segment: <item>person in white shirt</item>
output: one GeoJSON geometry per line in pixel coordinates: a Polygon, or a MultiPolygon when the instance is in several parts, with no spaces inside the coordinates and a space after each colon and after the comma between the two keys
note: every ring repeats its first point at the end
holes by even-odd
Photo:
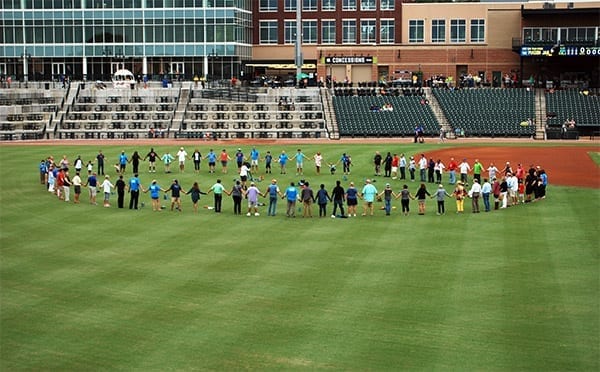
{"type": "Polygon", "coordinates": [[[241,167],[240,169],[240,173],[239,173],[242,186],[243,189],[246,189],[246,182],[248,178],[249,169],[248,164],[249,163],[244,162],[241,167]]]}
{"type": "Polygon", "coordinates": [[[463,159],[463,161],[459,164],[459,168],[460,172],[461,180],[463,183],[468,183],[468,174],[471,169],[470,166],[466,160],[467,159],[463,159]]]}
{"type": "Polygon", "coordinates": [[[479,200],[481,193],[482,189],[477,179],[474,179],[473,185],[468,193],[469,196],[472,200],[472,212],[475,213],[479,213],[479,200]]]}
{"type": "Polygon", "coordinates": [[[490,210],[490,195],[492,191],[492,185],[487,181],[489,180],[484,178],[482,187],[481,188],[481,194],[483,199],[485,212],[489,212],[490,210]]]}
{"type": "Polygon", "coordinates": [[[497,167],[493,164],[495,163],[490,163],[490,165],[487,169],[488,173],[488,180],[492,180],[495,178],[498,171],[497,167]]]}
{"type": "Polygon", "coordinates": [[[421,157],[418,164],[419,165],[420,177],[420,181],[422,182],[426,182],[426,172],[428,164],[427,158],[426,158],[424,154],[421,154],[421,157]]]}
{"type": "Polygon", "coordinates": [[[176,154],[177,157],[179,162],[180,172],[184,172],[185,162],[186,159],[188,155],[186,151],[185,151],[183,147],[181,147],[179,151],[176,154]]]}

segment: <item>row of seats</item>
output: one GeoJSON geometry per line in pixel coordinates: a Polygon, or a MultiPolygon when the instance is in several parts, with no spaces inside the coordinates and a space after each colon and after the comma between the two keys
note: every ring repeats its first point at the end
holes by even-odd
{"type": "Polygon", "coordinates": [[[546,99],[546,111],[553,113],[553,117],[548,118],[548,125],[553,126],[559,126],[567,120],[574,119],[577,126],[600,126],[600,96],[594,95],[587,95],[582,93],[575,89],[557,90],[551,93],[547,92],[545,97],[546,99]]]}

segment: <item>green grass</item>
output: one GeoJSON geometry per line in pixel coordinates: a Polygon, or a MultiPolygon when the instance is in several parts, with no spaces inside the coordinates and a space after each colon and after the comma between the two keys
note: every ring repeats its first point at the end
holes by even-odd
{"type": "MultiPolygon", "coordinates": [[[[373,218],[339,219],[288,219],[283,216],[284,202],[280,202],[277,217],[246,218],[232,215],[230,198],[226,198],[222,215],[203,209],[194,216],[188,196],[184,198],[184,213],[151,212],[148,194],[141,196],[146,205],[141,211],[117,210],[115,196],[110,209],[88,205],[86,191],[81,205],[61,203],[41,189],[36,164],[47,155],[92,158],[98,147],[60,146],[0,147],[0,370],[287,370],[292,369],[385,370],[598,370],[600,357],[599,190],[550,186],[548,200],[493,213],[454,215],[454,202],[447,200],[447,216],[435,216],[435,201],[428,201],[428,215],[403,217],[397,210],[388,218],[381,211],[373,218]]],[[[372,174],[370,159],[376,149],[387,151],[385,145],[302,145],[307,156],[321,150],[328,161],[348,150],[356,163],[350,179],[359,183],[372,174]]],[[[186,188],[196,179],[206,190],[216,179],[204,170],[200,176],[174,173],[186,188]]],[[[329,189],[341,175],[316,177],[308,162],[305,178],[314,186],[324,181],[329,189]]],[[[102,147],[113,163],[122,148],[130,155],[133,147],[102,147]]],[[[282,188],[297,177],[275,173],[282,188]]],[[[158,172],[155,176],[165,188],[173,176],[158,172]]],[[[143,162],[141,178],[146,187],[151,179],[143,162]]],[[[403,145],[402,152],[413,153],[417,147],[403,145]]],[[[234,175],[222,177],[229,188],[234,175]]],[[[204,197],[200,204],[212,204],[212,198],[204,197]]],[[[277,155],[283,146],[269,147],[277,155]]],[[[296,146],[286,146],[288,153],[295,153],[296,146]]],[[[143,155],[149,149],[137,148],[143,155]]]]}

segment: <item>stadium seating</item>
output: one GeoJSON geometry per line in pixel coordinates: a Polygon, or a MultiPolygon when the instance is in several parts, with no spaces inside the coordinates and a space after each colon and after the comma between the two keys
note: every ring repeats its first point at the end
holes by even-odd
{"type": "Polygon", "coordinates": [[[573,119],[578,127],[600,127],[600,97],[596,95],[586,95],[575,89],[559,90],[551,92],[546,92],[546,109],[547,113],[551,113],[547,120],[547,125],[551,127],[554,126],[561,126],[566,120],[573,119]]]}
{"type": "Polygon", "coordinates": [[[64,91],[17,89],[3,90],[0,94],[0,139],[5,140],[12,140],[19,139],[23,140],[32,139],[40,139],[45,138],[48,124],[55,116],[64,101],[64,91]]]}

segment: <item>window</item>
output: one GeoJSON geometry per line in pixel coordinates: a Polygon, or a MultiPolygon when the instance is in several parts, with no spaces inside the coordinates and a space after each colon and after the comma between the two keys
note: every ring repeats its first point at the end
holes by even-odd
{"type": "Polygon", "coordinates": [[[356,44],[356,20],[343,20],[342,23],[342,43],[345,44],[356,44]]]}
{"type": "Polygon", "coordinates": [[[431,41],[433,43],[445,43],[446,41],[445,29],[446,25],[444,19],[434,19],[433,21],[432,19],[431,41]]]}
{"type": "Polygon", "coordinates": [[[361,20],[361,27],[360,44],[376,44],[376,20],[361,20]]]}
{"type": "Polygon", "coordinates": [[[278,0],[260,0],[259,9],[259,11],[264,12],[268,12],[277,11],[278,9],[278,0]]]}
{"type": "Polygon", "coordinates": [[[380,10],[394,10],[395,8],[394,0],[380,0],[380,10]]]}
{"type": "Polygon", "coordinates": [[[483,19],[474,19],[472,20],[471,21],[471,30],[470,41],[473,43],[480,43],[485,42],[485,20],[483,19]]]}
{"type": "Polygon", "coordinates": [[[284,3],[284,10],[287,11],[296,11],[297,0],[285,0],[284,3]]]}
{"type": "Polygon", "coordinates": [[[422,20],[409,20],[409,43],[420,43],[424,42],[424,21],[422,20]]]}
{"type": "Polygon", "coordinates": [[[395,21],[393,20],[381,20],[380,33],[380,43],[383,44],[391,44],[395,43],[395,21]]]}
{"type": "Polygon", "coordinates": [[[317,21],[315,20],[308,20],[306,21],[302,21],[302,28],[303,26],[302,35],[302,42],[308,44],[316,44],[317,42],[317,21]]]}
{"type": "Polygon", "coordinates": [[[361,10],[364,11],[372,11],[376,9],[376,0],[361,0],[361,10]]]}
{"type": "Polygon", "coordinates": [[[277,44],[278,42],[277,32],[278,32],[278,21],[260,21],[260,44],[277,44]]]}
{"type": "Polygon", "coordinates": [[[464,43],[466,40],[466,21],[463,19],[452,19],[450,27],[450,42],[455,43],[464,43]]]}
{"type": "Polygon", "coordinates": [[[317,0],[301,0],[303,1],[303,5],[302,9],[305,11],[316,11],[317,9],[317,0]]]}
{"type": "Polygon", "coordinates": [[[294,20],[286,20],[284,26],[284,43],[287,44],[295,44],[296,40],[296,21],[294,20]]]}
{"type": "Polygon", "coordinates": [[[336,0],[322,0],[321,10],[324,11],[335,11],[336,7],[336,0]]]}
{"type": "Polygon", "coordinates": [[[336,42],[336,21],[334,20],[323,20],[321,25],[322,33],[322,37],[321,43],[324,44],[335,44],[336,42]]]}
{"type": "Polygon", "coordinates": [[[342,0],[342,10],[347,11],[353,11],[357,9],[356,4],[356,0],[342,0]]]}

